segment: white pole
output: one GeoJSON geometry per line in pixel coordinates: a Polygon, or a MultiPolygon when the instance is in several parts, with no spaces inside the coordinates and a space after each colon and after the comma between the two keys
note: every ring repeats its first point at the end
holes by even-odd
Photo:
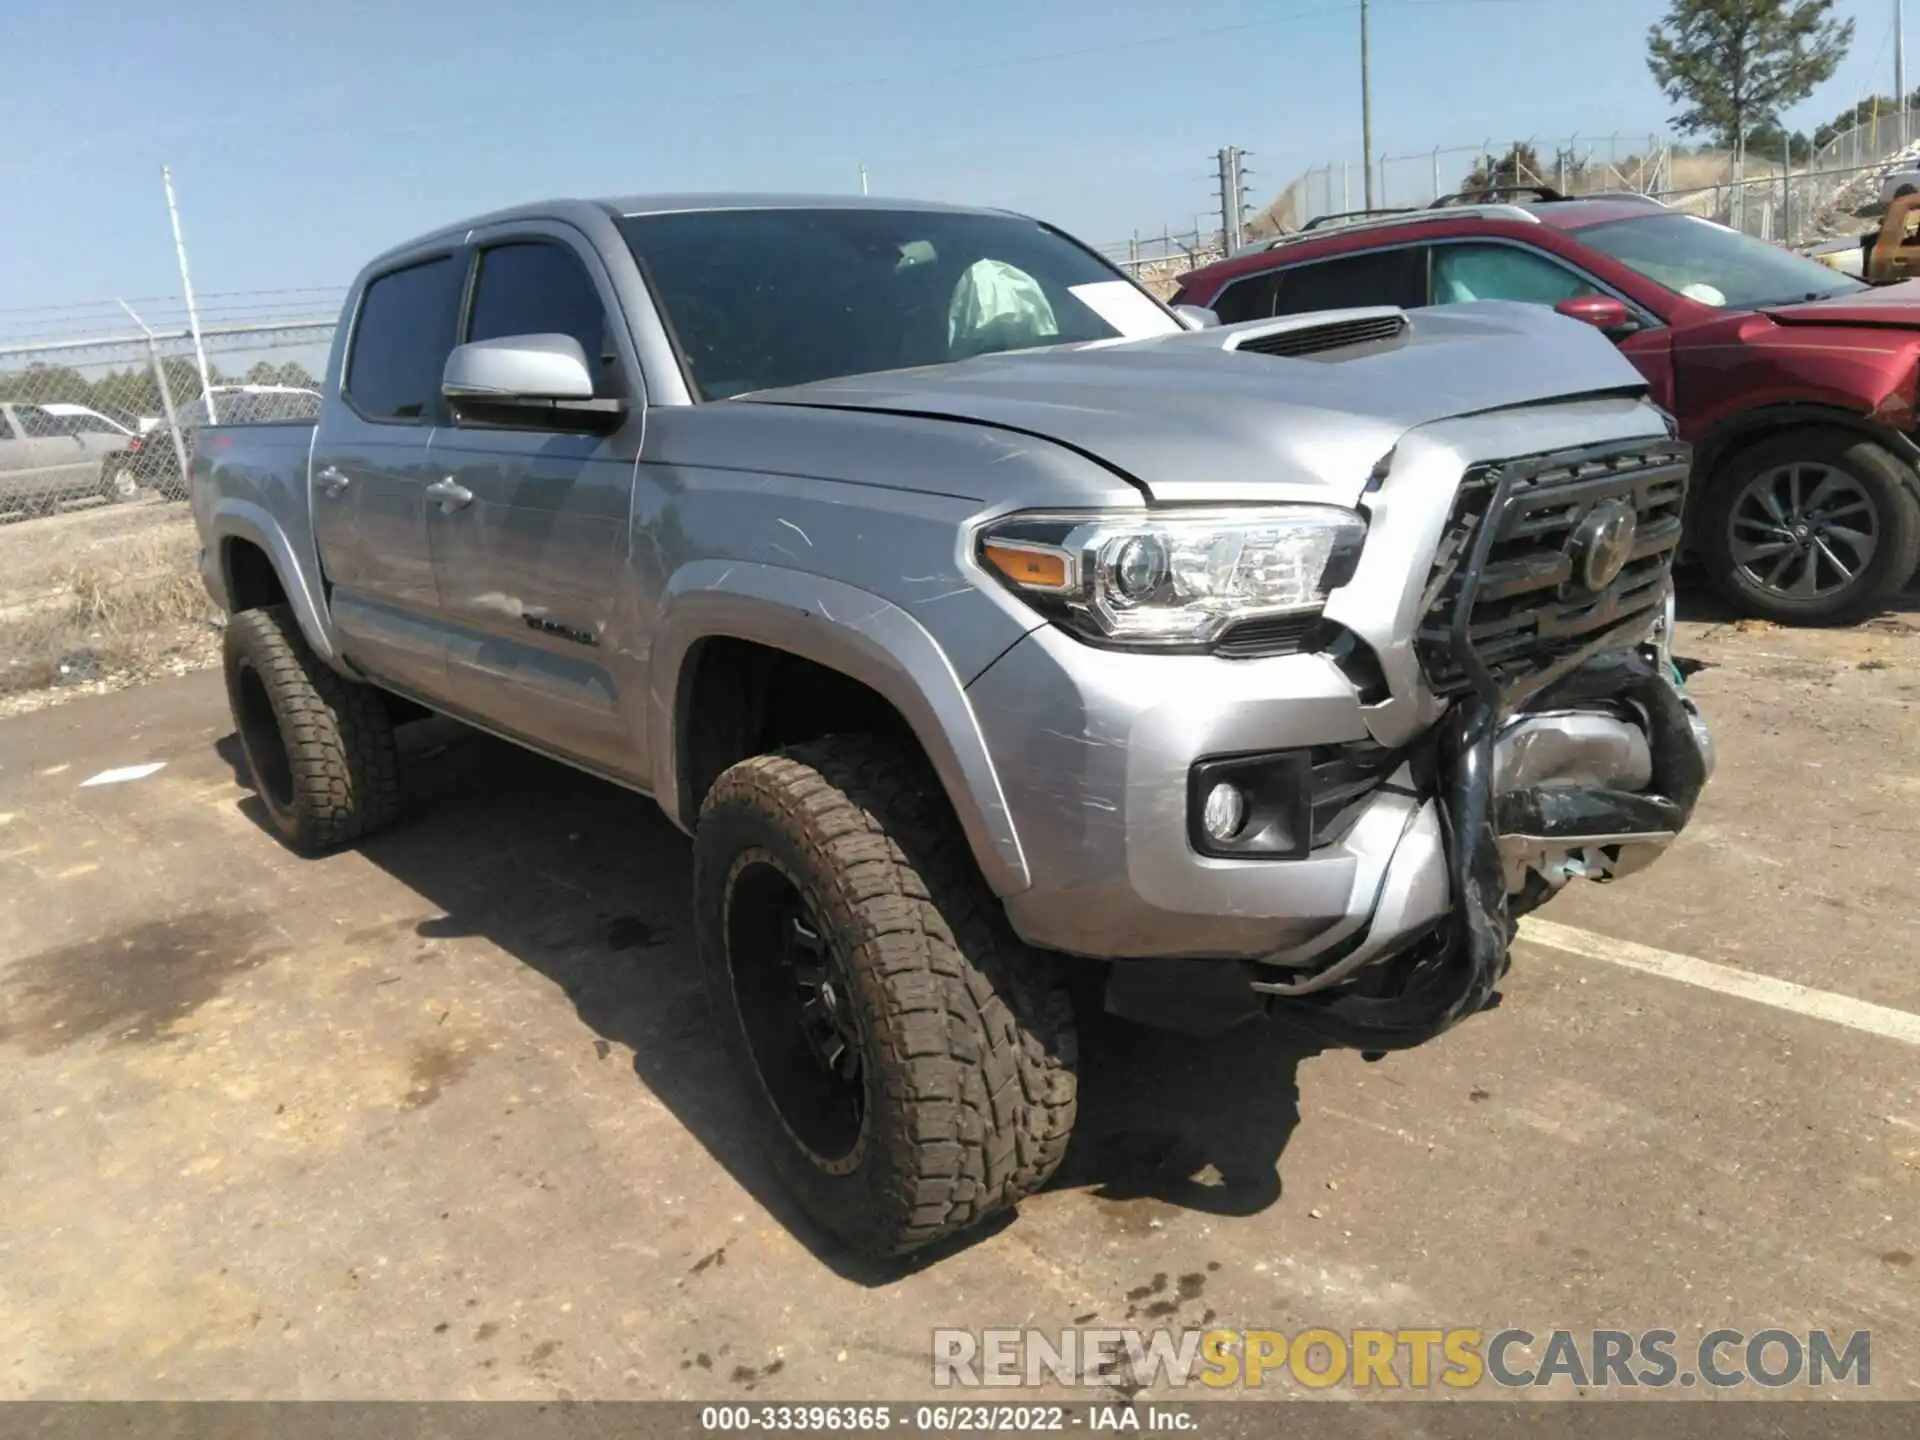
{"type": "Polygon", "coordinates": [[[191,284],[186,251],[169,166],[162,165],[163,182],[181,276],[185,301],[210,424],[218,424],[208,366],[203,345],[197,309],[191,284]]]}
{"type": "Polygon", "coordinates": [[[1903,150],[1909,141],[1907,112],[1907,98],[1905,84],[1903,26],[1903,0],[1896,0],[1895,7],[1893,36],[1896,103],[1899,108],[1899,139],[1903,150]]]}
{"type": "Polygon", "coordinates": [[[863,162],[859,166],[859,171],[861,187],[861,193],[864,198],[869,194],[867,170],[863,162]]]}

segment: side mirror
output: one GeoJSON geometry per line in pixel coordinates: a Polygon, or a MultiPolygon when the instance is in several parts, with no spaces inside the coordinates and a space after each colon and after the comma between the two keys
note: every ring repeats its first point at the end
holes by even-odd
{"type": "Polygon", "coordinates": [[[556,333],[505,337],[457,346],[450,353],[443,374],[443,394],[450,400],[471,399],[496,402],[519,400],[592,400],[594,387],[583,349],[574,338],[556,333]]]}
{"type": "Polygon", "coordinates": [[[1199,330],[1218,327],[1221,323],[1216,313],[1209,308],[1185,304],[1172,306],[1173,311],[1190,330],[1199,330]]]}
{"type": "Polygon", "coordinates": [[[1613,339],[1636,331],[1640,327],[1625,302],[1613,296],[1601,295],[1584,295],[1563,300],[1553,307],[1557,313],[1590,325],[1613,339]]]}
{"type": "Polygon", "coordinates": [[[469,343],[453,348],[443,370],[442,393],[451,405],[456,426],[566,431],[605,434],[619,428],[628,410],[627,402],[617,399],[595,399],[593,377],[581,345],[572,337],[560,334],[529,334],[469,343]]]}

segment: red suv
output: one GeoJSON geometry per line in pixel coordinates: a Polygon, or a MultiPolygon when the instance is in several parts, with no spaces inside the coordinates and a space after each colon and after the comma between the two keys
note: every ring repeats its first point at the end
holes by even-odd
{"type": "Polygon", "coordinates": [[[1309,311],[1389,303],[1405,308],[1489,298],[1545,304],[1603,330],[1638,367],[1697,454],[1689,502],[1691,546],[1717,589],[1744,612],[1792,624],[1844,623],[1879,611],[1920,567],[1920,414],[1920,281],[1875,288],[1770,244],[1642,197],[1563,198],[1550,191],[1527,191],[1527,203],[1438,203],[1424,210],[1324,217],[1303,231],[1183,276],[1173,303],[1207,308],[1227,324],[1309,311]]]}

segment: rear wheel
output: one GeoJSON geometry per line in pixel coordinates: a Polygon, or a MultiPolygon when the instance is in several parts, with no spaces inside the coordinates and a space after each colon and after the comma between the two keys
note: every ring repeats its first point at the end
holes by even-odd
{"type": "Polygon", "coordinates": [[[1906,584],[1920,564],[1920,507],[1911,488],[1910,473],[1899,459],[1868,438],[1833,430],[1795,430],[1741,452],[1712,479],[1699,516],[1701,553],[1714,586],[1741,611],[1788,625],[1847,624],[1879,612],[1906,584]]]}
{"type": "Polygon", "coordinates": [[[276,835],[293,850],[312,855],[355,841],[390,823],[399,814],[399,768],[392,723],[381,692],[338,675],[311,651],[286,605],[239,612],[229,618],[224,639],[224,665],[230,705],[251,781],[276,835]]]}
{"type": "Polygon", "coordinates": [[[110,464],[103,471],[101,494],[109,502],[128,502],[137,498],[139,491],[138,481],[131,467],[124,464],[110,464]]]}
{"type": "Polygon", "coordinates": [[[812,1220],[851,1248],[876,1256],[908,1252],[978,1222],[1045,1184],[1063,1157],[1075,1114],[1075,1041],[1070,999],[1052,960],[1018,943],[979,878],[943,795],[919,762],[888,743],[864,737],[836,737],[741,762],[720,776],[703,807],[695,842],[695,896],[701,960],[718,1021],[749,1087],[772,1163],[812,1220]]]}

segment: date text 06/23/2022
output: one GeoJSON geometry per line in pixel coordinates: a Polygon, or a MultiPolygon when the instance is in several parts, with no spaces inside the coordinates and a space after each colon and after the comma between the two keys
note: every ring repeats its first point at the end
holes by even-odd
{"type": "Polygon", "coordinates": [[[915,1433],[946,1434],[1089,1431],[1103,1433],[1132,1430],[1178,1433],[1198,1431],[1201,1419],[1191,1407],[1140,1405],[1129,1401],[1094,1404],[877,1404],[711,1405],[701,1407],[700,1429],[718,1433],[774,1432],[875,1432],[899,1430],[915,1433]]]}

